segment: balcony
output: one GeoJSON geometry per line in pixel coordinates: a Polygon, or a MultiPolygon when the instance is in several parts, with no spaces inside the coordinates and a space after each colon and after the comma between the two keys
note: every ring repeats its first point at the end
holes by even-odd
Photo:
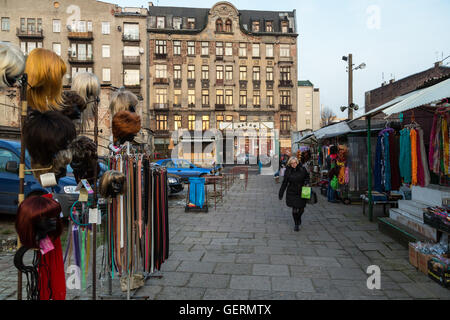
{"type": "Polygon", "coordinates": [[[81,40],[90,41],[94,40],[93,33],[94,32],[69,32],[68,35],[68,39],[73,40],[81,40]]]}
{"type": "Polygon", "coordinates": [[[215,61],[223,61],[224,59],[223,55],[216,55],[216,57],[215,61]]]}
{"type": "Polygon", "coordinates": [[[203,105],[202,103],[202,108],[210,108],[210,105],[208,104],[203,105]]]}
{"type": "Polygon", "coordinates": [[[154,83],[156,85],[168,85],[169,83],[169,79],[167,78],[155,78],[154,83]]]}
{"type": "Polygon", "coordinates": [[[201,80],[202,86],[202,88],[207,89],[209,88],[210,84],[209,80],[207,79],[203,79],[201,80]]]}
{"type": "Polygon", "coordinates": [[[140,38],[139,35],[129,34],[123,34],[122,37],[122,41],[131,42],[140,42],[140,38]]]}
{"type": "Polygon", "coordinates": [[[188,84],[188,88],[190,89],[194,89],[195,88],[195,84],[196,80],[194,79],[187,79],[188,84]]]}
{"type": "Polygon", "coordinates": [[[16,33],[19,38],[28,39],[42,39],[44,38],[43,34],[43,30],[37,31],[32,31],[26,30],[24,31],[19,28],[16,28],[17,32],[16,33]]]}
{"type": "Polygon", "coordinates": [[[141,93],[141,85],[139,84],[124,84],[125,89],[126,89],[139,96],[141,93]]]}
{"type": "Polygon", "coordinates": [[[165,53],[155,53],[155,60],[163,60],[167,59],[167,54],[165,53]]]}
{"type": "Polygon", "coordinates": [[[225,111],[225,104],[215,104],[215,110],[218,111],[225,111]]]}
{"type": "Polygon", "coordinates": [[[288,57],[280,57],[279,59],[279,63],[292,63],[294,62],[294,58],[290,56],[288,57]]]}
{"type": "Polygon", "coordinates": [[[169,110],[169,106],[168,103],[155,103],[153,104],[154,110],[160,110],[164,111],[169,110]]]}
{"type": "Polygon", "coordinates": [[[253,105],[253,108],[258,109],[262,108],[261,107],[261,105],[253,105]]]}
{"type": "Polygon", "coordinates": [[[239,108],[247,108],[247,105],[239,105],[239,108]]]}
{"type": "Polygon", "coordinates": [[[239,83],[240,89],[247,89],[247,80],[240,80],[239,83]]]}
{"type": "Polygon", "coordinates": [[[279,83],[279,87],[293,87],[293,83],[292,80],[280,80],[279,83]]]}
{"type": "Polygon", "coordinates": [[[194,103],[190,103],[189,105],[188,103],[188,108],[193,109],[195,108],[195,104],[194,103]]]}
{"type": "Polygon", "coordinates": [[[172,80],[174,81],[174,88],[181,88],[182,83],[182,79],[176,79],[172,80]]]}
{"type": "Polygon", "coordinates": [[[94,62],[94,60],[92,56],[88,57],[86,56],[82,56],[78,55],[80,56],[69,56],[68,61],[69,63],[86,64],[93,64],[94,62]]]}
{"type": "Polygon", "coordinates": [[[281,104],[279,105],[280,111],[292,111],[292,105],[288,104],[281,104]]]}
{"type": "Polygon", "coordinates": [[[174,108],[181,108],[182,107],[181,104],[175,104],[174,102],[173,107],[174,108]]]}
{"type": "Polygon", "coordinates": [[[135,65],[139,65],[140,63],[140,56],[123,56],[122,60],[122,64],[135,65]]]}

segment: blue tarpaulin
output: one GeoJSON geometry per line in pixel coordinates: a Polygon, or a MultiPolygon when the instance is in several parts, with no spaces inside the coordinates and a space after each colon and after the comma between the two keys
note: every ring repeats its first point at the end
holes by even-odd
{"type": "Polygon", "coordinates": [[[190,185],[189,202],[197,206],[198,207],[203,208],[203,207],[205,200],[205,178],[200,178],[190,177],[189,180],[190,185]]]}

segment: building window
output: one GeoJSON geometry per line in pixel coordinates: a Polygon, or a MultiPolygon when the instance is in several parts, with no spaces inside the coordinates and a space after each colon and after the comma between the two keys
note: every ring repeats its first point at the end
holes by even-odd
{"type": "Polygon", "coordinates": [[[156,40],[156,54],[159,55],[166,55],[167,53],[167,44],[165,40],[156,40]]]}
{"type": "Polygon", "coordinates": [[[286,21],[282,21],[281,24],[281,29],[282,33],[288,33],[288,22],[286,21]]]}
{"type": "Polygon", "coordinates": [[[274,48],[273,44],[266,44],[266,57],[269,58],[273,58],[274,56],[274,48]]]}
{"type": "Polygon", "coordinates": [[[182,18],[180,17],[174,17],[173,20],[173,29],[180,30],[182,26],[182,18]]]}
{"type": "Polygon", "coordinates": [[[93,30],[93,22],[91,21],[87,21],[87,30],[88,32],[92,32],[93,30]]]}
{"type": "Polygon", "coordinates": [[[188,104],[191,105],[195,105],[195,90],[188,90],[188,104]]]}
{"type": "Polygon", "coordinates": [[[268,90],[267,93],[267,106],[269,107],[273,107],[274,105],[274,92],[272,90],[268,90]]]}
{"type": "Polygon", "coordinates": [[[156,78],[159,79],[166,79],[167,77],[167,65],[161,64],[156,64],[156,78]]]}
{"type": "Polygon", "coordinates": [[[246,106],[247,104],[247,91],[245,90],[240,90],[239,102],[240,106],[246,106]]]}
{"type": "Polygon", "coordinates": [[[195,79],[195,65],[188,65],[188,79],[193,80],[195,79]]]}
{"type": "Polygon", "coordinates": [[[167,88],[158,88],[154,91],[156,91],[156,103],[159,104],[167,104],[168,98],[167,92],[167,88]]]}
{"type": "Polygon", "coordinates": [[[195,18],[188,18],[187,21],[187,25],[188,29],[195,29],[195,18]]]}
{"type": "Polygon", "coordinates": [[[247,79],[247,67],[245,66],[240,66],[240,80],[242,81],[246,81],[247,79]]]}
{"type": "Polygon", "coordinates": [[[173,41],[174,51],[173,55],[181,55],[181,41],[175,40],[177,41],[173,41]]]}
{"type": "Polygon", "coordinates": [[[107,35],[111,34],[110,33],[110,22],[102,22],[102,34],[107,35]]]}
{"type": "Polygon", "coordinates": [[[25,18],[20,18],[20,30],[22,33],[26,32],[26,25],[25,18]]]}
{"type": "Polygon", "coordinates": [[[260,44],[253,44],[252,47],[252,56],[255,57],[260,57],[260,44]]]}
{"type": "Polygon", "coordinates": [[[42,42],[38,42],[30,41],[28,42],[21,42],[20,44],[22,51],[25,55],[27,55],[33,50],[36,48],[42,48],[42,42]]]}
{"type": "Polygon", "coordinates": [[[280,95],[281,105],[291,105],[291,95],[289,90],[281,90],[280,95]]]}
{"type": "Polygon", "coordinates": [[[253,21],[252,24],[252,31],[255,32],[259,32],[260,30],[260,25],[259,21],[253,21]]]}
{"type": "Polygon", "coordinates": [[[216,56],[223,56],[223,42],[216,42],[216,56]]]}
{"type": "Polygon", "coordinates": [[[207,90],[202,90],[202,106],[209,106],[209,90],[205,89],[207,90]]]}
{"type": "Polygon", "coordinates": [[[242,122],[247,122],[247,116],[245,115],[240,115],[239,117],[239,121],[242,122]]]}
{"type": "Polygon", "coordinates": [[[264,31],[269,32],[273,32],[273,22],[271,21],[266,21],[266,30],[264,31]]]}
{"type": "Polygon", "coordinates": [[[209,115],[203,115],[202,118],[202,130],[205,131],[210,129],[210,119],[209,115]]]}
{"type": "Polygon", "coordinates": [[[55,19],[54,21],[53,19],[53,32],[56,33],[60,33],[61,31],[61,20],[59,20],[55,19]]]}
{"type": "Polygon", "coordinates": [[[240,43],[239,46],[239,56],[242,57],[247,57],[247,44],[245,43],[240,43]]]}
{"type": "Polygon", "coordinates": [[[311,120],[310,119],[306,119],[306,124],[309,125],[311,124],[311,120]]]}
{"type": "Polygon", "coordinates": [[[290,45],[288,44],[281,44],[280,47],[280,57],[289,57],[290,55],[290,45]]]}
{"type": "Polygon", "coordinates": [[[202,42],[201,45],[201,55],[204,56],[208,56],[209,54],[209,42],[202,42]]]}
{"type": "Polygon", "coordinates": [[[174,92],[174,104],[177,105],[181,105],[181,90],[179,89],[175,89],[174,92]]]}
{"type": "Polygon", "coordinates": [[[127,86],[139,86],[140,84],[140,70],[136,69],[128,69],[124,70],[124,85],[127,86]]]}
{"type": "Polygon", "coordinates": [[[109,68],[103,68],[102,71],[102,80],[105,82],[110,82],[111,80],[111,69],[109,68]]]}
{"type": "Polygon", "coordinates": [[[267,67],[266,70],[266,80],[271,81],[273,81],[274,78],[273,67],[267,67]]]}
{"type": "Polygon", "coordinates": [[[218,18],[216,21],[216,32],[223,32],[223,23],[222,19],[218,18]]]}
{"type": "Polygon", "coordinates": [[[159,131],[164,131],[168,130],[168,124],[167,115],[156,115],[157,129],[159,131]]]}
{"type": "Polygon", "coordinates": [[[124,23],[124,31],[123,36],[125,40],[139,40],[139,24],[124,23]]]}
{"type": "Polygon", "coordinates": [[[52,49],[57,55],[61,56],[61,43],[53,43],[52,45],[52,49]]]}
{"type": "Polygon", "coordinates": [[[225,91],[225,101],[226,105],[233,105],[233,90],[232,90],[229,89],[225,91]]]}
{"type": "Polygon", "coordinates": [[[86,25],[86,21],[78,21],[78,25],[76,29],[79,32],[86,32],[87,30],[86,25]]]}
{"type": "Polygon", "coordinates": [[[196,116],[194,115],[189,115],[188,118],[188,129],[192,131],[193,130],[195,130],[195,126],[196,116]]]}
{"type": "Polygon", "coordinates": [[[2,17],[1,20],[1,30],[4,31],[10,31],[10,18],[8,17],[2,17]]]}
{"type": "Polygon", "coordinates": [[[87,72],[92,73],[92,68],[90,67],[86,68],[82,67],[72,67],[71,73],[72,77],[72,79],[79,73],[87,72]]]}
{"type": "Polygon", "coordinates": [[[232,122],[233,120],[233,115],[226,115],[226,122],[232,122]]]}
{"type": "Polygon", "coordinates": [[[228,41],[225,45],[225,55],[228,56],[232,56],[233,54],[233,44],[229,42],[228,41]]]}
{"type": "Polygon", "coordinates": [[[102,45],[102,57],[105,58],[110,58],[110,45],[102,45]]]}
{"type": "Polygon", "coordinates": [[[224,122],[224,116],[222,115],[216,115],[216,129],[220,130],[221,124],[222,123],[224,122]]]}
{"type": "Polygon", "coordinates": [[[174,65],[174,79],[178,79],[177,80],[182,78],[181,71],[181,65],[174,65]]]}
{"type": "Polygon", "coordinates": [[[225,69],[226,75],[225,73],[226,79],[227,80],[233,80],[233,66],[226,66],[225,69]]]}
{"type": "Polygon", "coordinates": [[[220,65],[217,65],[216,68],[216,79],[219,80],[223,80],[224,78],[224,74],[222,73],[224,73],[223,69],[224,67],[220,65]]]}
{"type": "Polygon", "coordinates": [[[227,19],[225,26],[225,32],[227,32],[231,33],[232,31],[232,21],[229,19],[227,19]]]}
{"type": "Polygon", "coordinates": [[[164,29],[165,27],[165,17],[157,17],[157,18],[156,22],[157,21],[156,27],[157,25],[157,29],[164,29]]]}
{"type": "Polygon", "coordinates": [[[280,130],[285,131],[289,131],[290,125],[290,115],[281,115],[280,118],[280,130]]]}
{"type": "Polygon", "coordinates": [[[224,103],[224,90],[222,89],[216,89],[216,104],[221,105],[225,104],[224,103]]]}
{"type": "Polygon", "coordinates": [[[253,68],[253,80],[256,81],[260,81],[260,67],[258,66],[254,67],[253,68]]]}
{"type": "Polygon", "coordinates": [[[140,55],[139,51],[139,47],[133,46],[124,46],[124,49],[123,53],[125,57],[136,57],[140,55]]]}
{"type": "Polygon", "coordinates": [[[187,54],[190,56],[195,56],[195,42],[193,41],[188,41],[187,44],[187,54]]]}
{"type": "Polygon", "coordinates": [[[209,78],[209,66],[207,65],[203,65],[202,68],[202,80],[208,80],[209,78]]]}
{"type": "Polygon", "coordinates": [[[81,61],[91,60],[93,59],[92,52],[92,44],[80,43],[72,43],[70,49],[70,51],[71,57],[81,61]]]}
{"type": "Polygon", "coordinates": [[[177,130],[178,130],[182,128],[182,116],[180,115],[174,115],[174,129],[177,130]]]}
{"type": "Polygon", "coordinates": [[[28,33],[35,33],[36,31],[36,20],[33,18],[28,18],[27,21],[27,29],[28,33]]]}
{"type": "Polygon", "coordinates": [[[258,106],[262,105],[260,103],[260,91],[258,90],[254,91],[253,92],[253,106],[258,106]]]}
{"type": "Polygon", "coordinates": [[[282,66],[280,72],[280,77],[282,81],[287,81],[291,80],[290,66],[282,66]]]}

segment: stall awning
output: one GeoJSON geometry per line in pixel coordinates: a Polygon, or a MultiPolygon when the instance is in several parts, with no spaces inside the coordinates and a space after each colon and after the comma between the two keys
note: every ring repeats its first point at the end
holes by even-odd
{"type": "Polygon", "coordinates": [[[310,133],[302,137],[297,141],[294,143],[299,143],[308,144],[312,143],[316,141],[316,139],[314,135],[314,133],[310,133]]]}
{"type": "Polygon", "coordinates": [[[343,121],[326,127],[324,127],[314,132],[314,136],[319,140],[322,139],[330,138],[346,134],[350,132],[351,132],[351,130],[346,121],[343,121]]]}

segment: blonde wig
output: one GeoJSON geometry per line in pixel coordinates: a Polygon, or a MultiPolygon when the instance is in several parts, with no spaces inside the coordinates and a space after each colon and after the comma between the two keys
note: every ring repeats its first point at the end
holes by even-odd
{"type": "Polygon", "coordinates": [[[110,107],[111,114],[114,115],[118,112],[123,111],[137,112],[136,111],[136,107],[138,103],[138,99],[136,95],[129,91],[124,89],[125,88],[121,88],[113,94],[111,98],[110,107]]]}
{"type": "Polygon", "coordinates": [[[38,48],[31,51],[27,58],[25,70],[28,76],[28,82],[30,86],[27,89],[27,95],[28,105],[32,108],[41,112],[61,109],[60,105],[62,102],[62,81],[67,69],[65,63],[57,54],[50,50],[38,48]]]}
{"type": "Polygon", "coordinates": [[[9,87],[13,85],[16,82],[17,78],[23,74],[25,67],[25,58],[21,50],[16,46],[9,43],[4,42],[0,42],[0,88],[9,87]]]}
{"type": "Polygon", "coordinates": [[[110,170],[105,172],[102,176],[99,183],[99,191],[101,195],[105,198],[110,198],[114,197],[118,194],[124,194],[126,191],[126,179],[123,173],[114,170],[110,170]]]}

